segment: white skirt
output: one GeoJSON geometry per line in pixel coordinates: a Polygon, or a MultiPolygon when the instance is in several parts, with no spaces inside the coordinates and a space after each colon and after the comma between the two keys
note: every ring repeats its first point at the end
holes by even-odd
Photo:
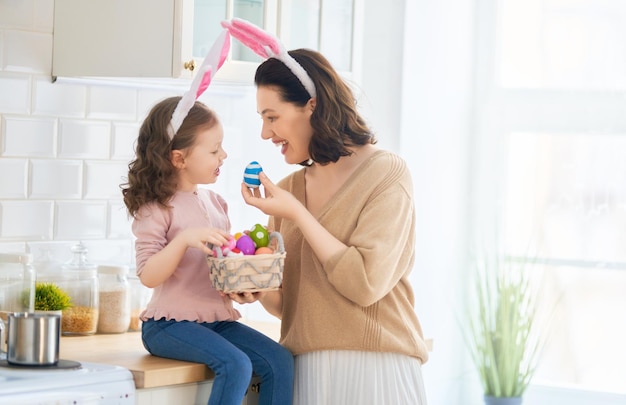
{"type": "Polygon", "coordinates": [[[418,359],[405,355],[394,353],[351,351],[318,351],[295,356],[294,405],[427,405],[420,363],[418,359]]]}

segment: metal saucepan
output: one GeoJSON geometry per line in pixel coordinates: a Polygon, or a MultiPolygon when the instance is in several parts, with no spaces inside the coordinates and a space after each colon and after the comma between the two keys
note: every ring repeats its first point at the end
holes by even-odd
{"type": "Polygon", "coordinates": [[[8,313],[7,342],[7,362],[11,364],[36,366],[39,365],[44,366],[57,365],[59,358],[59,347],[61,327],[60,315],[56,314],[48,314],[20,312],[8,313]]]}

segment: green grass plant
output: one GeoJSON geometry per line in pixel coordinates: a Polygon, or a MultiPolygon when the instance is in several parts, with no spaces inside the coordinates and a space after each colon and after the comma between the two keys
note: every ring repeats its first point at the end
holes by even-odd
{"type": "Polygon", "coordinates": [[[527,388],[535,371],[538,357],[542,344],[537,322],[537,294],[531,287],[529,275],[531,261],[496,256],[492,258],[484,257],[475,259],[474,266],[473,279],[470,283],[470,303],[467,308],[466,324],[463,330],[472,361],[478,372],[483,389],[484,395],[496,397],[521,397],[527,388]]]}
{"type": "Polygon", "coordinates": [[[37,282],[35,289],[35,299],[34,310],[52,311],[63,310],[72,306],[71,297],[62,289],[58,285],[51,283],[37,282]]]}

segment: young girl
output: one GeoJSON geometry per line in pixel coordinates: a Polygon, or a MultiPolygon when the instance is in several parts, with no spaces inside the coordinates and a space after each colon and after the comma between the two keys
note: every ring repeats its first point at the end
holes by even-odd
{"type": "Polygon", "coordinates": [[[136,146],[136,159],[129,164],[128,182],[123,187],[124,202],[133,220],[132,230],[136,238],[136,255],[137,273],[143,284],[154,289],[152,299],[141,316],[143,344],[152,355],[187,361],[204,363],[214,371],[215,376],[208,405],[241,405],[253,372],[261,377],[259,405],[277,405],[292,404],[293,358],[289,351],[268,337],[238,322],[240,315],[229,298],[220,294],[211,284],[206,256],[212,253],[207,244],[221,246],[228,243],[230,226],[226,201],[215,192],[200,188],[199,184],[215,183],[227,154],[222,147],[223,131],[217,116],[202,103],[195,101],[176,132],[171,130],[172,117],[181,97],[171,97],[157,104],[142,124],[136,146]]]}

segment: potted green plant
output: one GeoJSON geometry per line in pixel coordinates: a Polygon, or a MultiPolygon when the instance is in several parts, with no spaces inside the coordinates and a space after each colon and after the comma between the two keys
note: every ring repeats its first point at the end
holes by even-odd
{"type": "Polygon", "coordinates": [[[465,340],[473,363],[479,375],[486,405],[519,405],[535,371],[539,353],[545,339],[545,329],[541,330],[537,316],[538,298],[537,291],[531,287],[528,270],[529,260],[518,260],[498,254],[494,254],[476,258],[473,262],[472,280],[469,291],[469,301],[463,327],[465,340]]]}
{"type": "Polygon", "coordinates": [[[57,285],[53,283],[37,282],[35,288],[35,296],[34,311],[56,311],[60,312],[72,306],[70,295],[57,285]]]}

